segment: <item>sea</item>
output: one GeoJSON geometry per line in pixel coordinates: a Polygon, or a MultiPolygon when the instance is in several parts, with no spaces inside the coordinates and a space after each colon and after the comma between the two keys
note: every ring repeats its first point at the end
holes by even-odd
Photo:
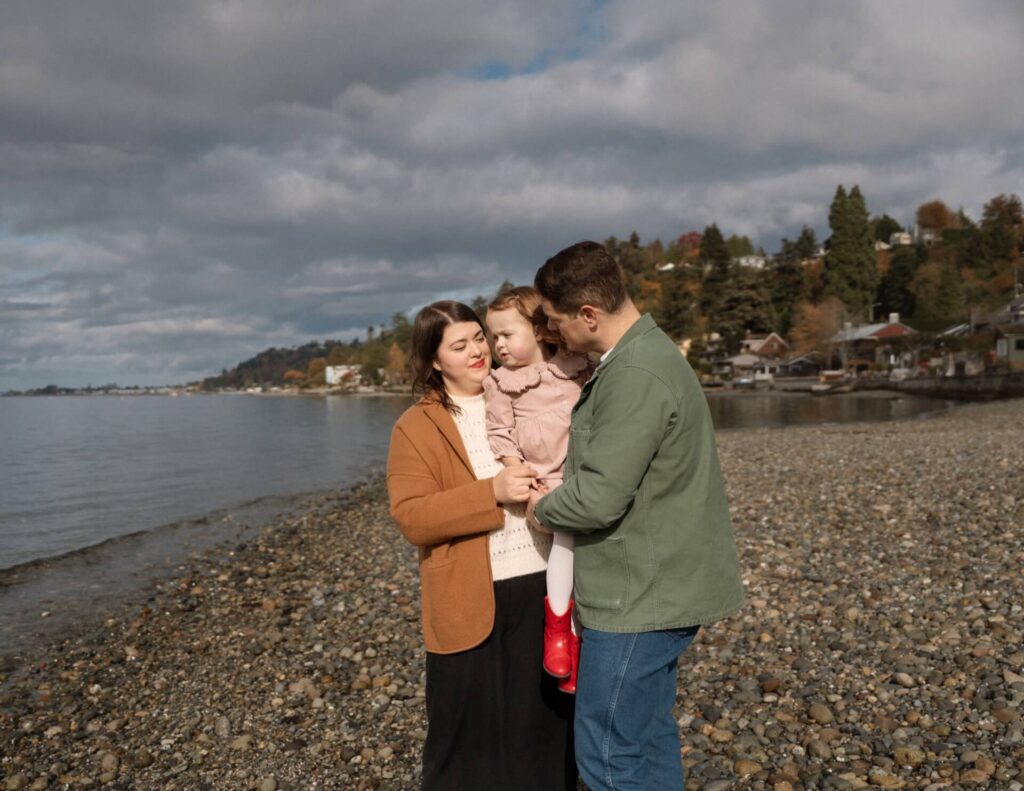
{"type": "MultiPolygon", "coordinates": [[[[132,600],[156,580],[169,577],[190,554],[239,543],[317,494],[342,489],[382,472],[392,425],[412,399],[401,396],[290,396],[223,394],[219,395],[0,397],[0,656],[9,655],[132,600]]],[[[805,394],[752,392],[707,395],[716,430],[911,418],[946,408],[949,403],[921,397],[861,394],[815,398],[805,394]]]]}

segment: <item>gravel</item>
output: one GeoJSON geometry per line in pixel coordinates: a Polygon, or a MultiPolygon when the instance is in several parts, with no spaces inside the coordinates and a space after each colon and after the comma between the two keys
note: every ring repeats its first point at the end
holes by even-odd
{"type": "MultiPolygon", "coordinates": [[[[718,433],[749,603],[739,614],[704,630],[680,662],[677,708],[689,791],[851,789],[1024,789],[1024,400],[961,407],[927,420],[718,433]]],[[[0,697],[1,781],[6,789],[93,788],[134,789],[405,789],[418,787],[420,754],[426,726],[415,554],[390,522],[383,481],[322,497],[233,551],[194,558],[143,603],[76,636],[5,664],[0,697]]]]}

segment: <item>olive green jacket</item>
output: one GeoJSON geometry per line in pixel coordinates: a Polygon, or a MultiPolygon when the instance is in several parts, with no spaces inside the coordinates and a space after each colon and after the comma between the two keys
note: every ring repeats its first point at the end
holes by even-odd
{"type": "Polygon", "coordinates": [[[535,513],[542,525],[575,534],[575,598],[583,626],[597,630],[631,633],[706,624],[738,610],[744,601],[740,572],[708,406],[696,376],[675,345],[646,313],[627,331],[586,384],[572,414],[571,436],[563,484],[539,501],[535,513]]]}

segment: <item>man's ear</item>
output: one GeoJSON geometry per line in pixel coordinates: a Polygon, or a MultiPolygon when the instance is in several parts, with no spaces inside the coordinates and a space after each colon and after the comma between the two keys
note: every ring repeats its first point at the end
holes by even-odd
{"type": "Polygon", "coordinates": [[[578,315],[583,318],[584,321],[588,328],[592,330],[596,327],[599,319],[599,309],[593,306],[584,304],[578,311],[578,315]]]}

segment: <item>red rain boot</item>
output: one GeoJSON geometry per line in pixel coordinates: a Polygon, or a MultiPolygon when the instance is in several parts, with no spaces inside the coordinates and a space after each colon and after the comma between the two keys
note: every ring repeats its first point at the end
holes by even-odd
{"type": "Polygon", "coordinates": [[[558,684],[559,690],[568,694],[576,694],[580,649],[580,639],[575,633],[571,633],[570,638],[570,647],[572,662],[572,670],[570,676],[558,684]]]}
{"type": "Polygon", "coordinates": [[[561,616],[553,614],[548,600],[545,596],[545,622],[544,633],[543,666],[547,673],[558,678],[569,677],[572,671],[572,660],[570,652],[572,601],[566,611],[561,616]]]}

